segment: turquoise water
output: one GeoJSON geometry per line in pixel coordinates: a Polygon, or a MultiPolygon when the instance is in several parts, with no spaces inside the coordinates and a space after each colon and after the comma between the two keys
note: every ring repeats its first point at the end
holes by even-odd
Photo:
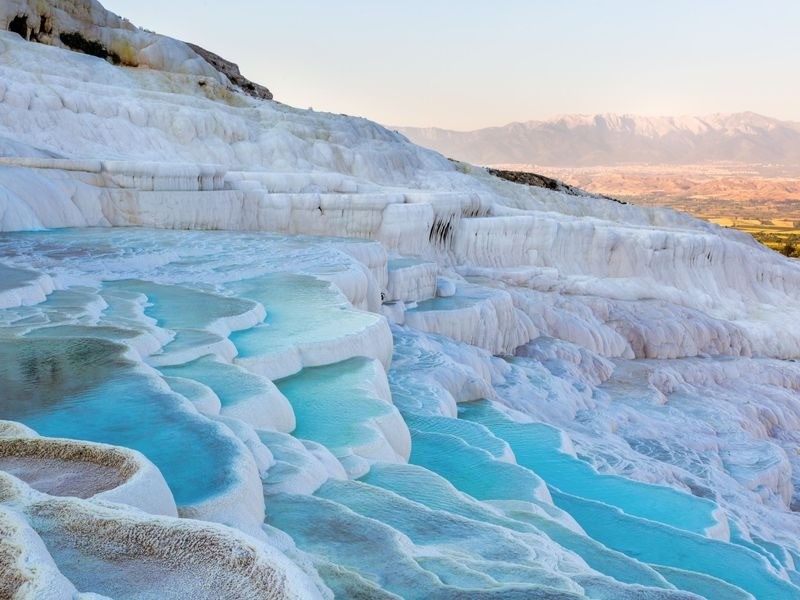
{"type": "Polygon", "coordinates": [[[630,516],[608,505],[551,490],[555,503],[573,516],[590,536],[611,548],[648,563],[707,574],[720,579],[749,592],[758,599],[781,599],[800,598],[800,588],[780,579],[763,556],[737,545],[707,538],[658,523],[630,516]]]}
{"type": "Polygon", "coordinates": [[[680,589],[690,591],[710,600],[754,600],[753,596],[740,588],[731,585],[719,579],[700,574],[667,567],[655,567],[668,581],[680,589]]]}
{"type": "Polygon", "coordinates": [[[405,412],[403,416],[409,428],[418,432],[435,433],[456,436],[474,448],[478,448],[487,452],[496,459],[504,459],[513,461],[513,453],[505,441],[495,436],[485,427],[475,422],[438,416],[417,416],[405,412]]]}
{"type": "Polygon", "coordinates": [[[798,573],[796,565],[800,565],[800,554],[799,554],[790,550],[789,549],[788,554],[793,558],[795,567],[793,570],[788,571],[789,576],[791,581],[800,588],[800,573],[798,573]]]}
{"type": "MultiPolygon", "coordinates": [[[[404,534],[417,546],[424,549],[419,554],[430,556],[422,564],[448,583],[458,587],[482,586],[495,587],[499,584],[510,583],[522,586],[545,586],[551,588],[551,592],[576,590],[575,584],[563,575],[548,569],[538,554],[553,542],[532,527],[525,527],[518,523],[516,528],[481,518],[476,519],[447,511],[439,511],[400,495],[359,482],[345,482],[329,481],[315,495],[341,504],[361,515],[381,522],[404,534]]],[[[654,574],[653,580],[659,580],[658,576],[654,574]]]]}
{"type": "Polygon", "coordinates": [[[756,547],[760,549],[760,552],[765,555],[775,567],[784,566],[788,566],[795,562],[790,560],[790,556],[787,550],[774,543],[769,542],[761,539],[756,536],[752,536],[752,542],[756,547]]]}
{"type": "Polygon", "coordinates": [[[74,288],[67,290],[58,290],[48,295],[44,302],[34,305],[11,308],[0,311],[0,323],[6,331],[8,326],[19,328],[20,332],[25,332],[31,327],[45,325],[68,324],[75,322],[88,322],[92,320],[93,305],[98,311],[101,304],[96,294],[93,290],[81,288],[74,288]]]}
{"type": "Polygon", "coordinates": [[[162,352],[156,356],[163,364],[175,361],[179,364],[181,362],[177,357],[181,357],[185,360],[187,355],[191,356],[200,357],[204,354],[208,353],[210,348],[224,341],[225,338],[213,333],[203,330],[197,330],[183,329],[177,331],[172,341],[163,346],[162,352]]]}
{"type": "Polygon", "coordinates": [[[87,316],[90,306],[97,303],[98,299],[94,289],[77,287],[63,290],[57,290],[47,296],[46,300],[42,303],[32,306],[30,310],[43,310],[49,313],[53,313],[61,319],[69,319],[87,316]]]}
{"type": "MultiPolygon", "coordinates": [[[[387,443],[380,425],[403,426],[376,386],[376,363],[364,358],[305,370],[278,383],[298,413],[297,439],[286,434],[258,432],[277,460],[267,477],[268,522],[291,532],[300,548],[316,553],[315,563],[338,596],[374,598],[573,598],[565,572],[593,598],[621,599],[614,582],[602,578],[595,594],[584,567],[572,570],[573,552],[593,568],[622,582],[666,588],[669,582],[717,600],[745,600],[744,588],[760,600],[800,597],[799,590],[778,578],[774,568],[791,559],[778,545],[743,536],[733,527],[731,545],[700,535],[713,524],[714,504],[678,491],[599,474],[587,463],[561,451],[561,432],[544,424],[516,424],[484,402],[463,406],[458,421],[431,414],[453,407],[438,375],[475,355],[430,337],[412,348],[398,335],[395,359],[402,366],[392,375],[396,402],[404,407],[413,438],[412,464],[376,464],[356,482],[328,482],[313,496],[273,494],[286,489],[315,490],[324,478],[320,449],[303,439],[321,442],[342,458],[359,451],[373,452],[387,443]],[[569,529],[572,516],[593,538],[569,529]],[[547,562],[557,555],[565,557],[557,566],[547,562]]],[[[181,505],[212,497],[230,487],[242,445],[225,428],[185,409],[186,401],[166,388],[152,371],[125,358],[122,342],[151,327],[141,312],[178,333],[165,350],[176,362],[198,356],[190,351],[221,343],[223,338],[198,329],[263,304],[268,312],[264,323],[233,335],[242,356],[265,357],[294,349],[297,344],[336,341],[381,319],[352,309],[329,284],[304,275],[260,275],[264,264],[290,263],[312,241],[293,241],[296,247],[277,256],[254,235],[118,231],[37,234],[50,258],[75,259],[64,280],[85,265],[96,270],[86,278],[96,285],[111,272],[130,278],[99,289],[111,306],[101,316],[102,327],[90,326],[98,310],[96,289],[73,289],[54,293],[43,304],[4,312],[0,319],[15,326],[3,334],[23,333],[29,325],[57,325],[0,343],[0,418],[18,419],[45,434],[100,441],[140,449],[161,469],[181,505]],[[150,277],[161,282],[204,281],[210,286],[196,290],[142,281],[150,277]],[[242,274],[259,277],[239,283],[223,283],[242,274]],[[213,289],[240,295],[250,301],[204,291],[213,289]],[[97,257],[114,259],[97,267],[97,257]]],[[[240,407],[265,391],[255,376],[208,357],[162,370],[183,379],[175,385],[209,404],[196,380],[214,389],[224,407],[240,407]]],[[[571,373],[569,364],[553,363],[538,389],[542,402],[558,404],[571,373]]],[[[461,285],[457,297],[423,302],[417,310],[448,310],[473,305],[489,295],[461,285]]],[[[655,592],[625,588],[626,597],[647,597],[655,592]]],[[[411,265],[413,261],[391,262],[390,269],[411,265]]],[[[50,264],[46,260],[35,265],[45,271],[50,264]]],[[[535,386],[534,368],[526,374],[535,386]]]]}
{"type": "Polygon", "coordinates": [[[195,380],[211,388],[218,397],[223,408],[233,406],[253,400],[271,393],[272,389],[264,379],[234,365],[221,362],[212,356],[206,356],[183,365],[159,367],[159,371],[168,377],[178,377],[195,380]]]}
{"type": "Polygon", "coordinates": [[[321,574],[340,597],[380,599],[398,596],[408,600],[450,599],[557,600],[577,600],[585,596],[562,589],[572,584],[562,576],[537,567],[535,553],[511,536],[496,536],[492,541],[485,538],[486,533],[498,533],[492,527],[439,512],[428,511],[423,506],[356,482],[328,482],[317,496],[279,494],[269,497],[266,522],[289,533],[301,549],[316,555],[321,574]],[[503,585],[503,579],[517,579],[514,585],[503,585]],[[379,587],[397,596],[388,596],[374,587],[379,587]],[[476,552],[476,558],[470,558],[470,551],[476,552]],[[401,529],[388,525],[384,519],[401,529]]]}
{"type": "Polygon", "coordinates": [[[718,523],[712,514],[717,508],[717,504],[666,487],[647,484],[611,475],[600,475],[590,464],[559,451],[562,444],[561,431],[541,423],[516,423],[491,406],[489,402],[484,401],[459,405],[459,411],[462,418],[479,422],[510,444],[518,463],[534,471],[550,485],[566,493],[599,501],[619,508],[629,514],[700,534],[718,523]]]}
{"type": "Polygon", "coordinates": [[[35,272],[22,269],[13,268],[0,264],[0,291],[8,290],[25,286],[33,282],[38,278],[39,274],[35,272]]]}
{"type": "Polygon", "coordinates": [[[743,537],[736,523],[731,523],[731,542],[744,547],[758,554],[761,554],[771,565],[777,569],[781,568],[785,565],[775,557],[781,555],[780,549],[771,545],[778,554],[771,552],[761,544],[750,541],[743,537]]]}
{"type": "Polygon", "coordinates": [[[138,280],[125,280],[107,283],[105,287],[113,291],[122,291],[142,294],[147,297],[148,304],[145,308],[145,314],[157,320],[159,326],[171,329],[203,329],[218,320],[247,313],[257,307],[255,303],[242,299],[223,296],[186,287],[160,284],[138,280]]]}
{"type": "Polygon", "coordinates": [[[497,293],[493,290],[465,284],[457,284],[455,295],[448,297],[438,297],[420,301],[415,308],[409,309],[409,312],[428,311],[452,310],[470,307],[491,297],[497,293]]]}
{"type": "Polygon", "coordinates": [[[520,564],[534,564],[536,555],[524,541],[510,534],[504,534],[497,526],[470,519],[448,512],[434,510],[387,490],[357,481],[331,481],[325,483],[314,495],[334,501],[347,507],[360,515],[377,520],[408,536],[411,541],[420,546],[436,546],[440,551],[448,547],[462,551],[474,558],[482,558],[486,560],[501,560],[520,564]]]}
{"type": "Polygon", "coordinates": [[[423,432],[412,430],[412,450],[410,462],[426,468],[444,477],[459,489],[480,500],[521,500],[534,503],[539,499],[544,484],[541,479],[529,470],[518,465],[496,460],[493,456],[484,450],[470,446],[459,438],[453,435],[423,432]]]}
{"type": "Polygon", "coordinates": [[[592,539],[573,531],[559,521],[564,518],[559,509],[544,503],[527,508],[521,503],[512,508],[506,508],[501,512],[486,505],[456,489],[451,482],[437,474],[415,465],[396,465],[380,464],[373,466],[369,473],[360,479],[364,482],[393,491],[400,495],[433,509],[442,510],[482,522],[495,524],[510,530],[524,533],[543,532],[560,545],[582,557],[589,566],[624,583],[645,585],[655,587],[667,587],[665,580],[650,567],[623,554],[609,549],[592,539]]]}
{"type": "MultiPolygon", "coordinates": [[[[267,509],[267,523],[289,533],[301,550],[314,553],[335,564],[325,582],[344,592],[343,598],[351,597],[350,589],[362,589],[359,579],[371,580],[374,586],[385,589],[407,600],[429,598],[433,591],[443,586],[441,580],[432,573],[422,568],[408,553],[406,540],[399,532],[373,519],[366,518],[335,502],[313,496],[279,494],[269,497],[267,509]]],[[[364,594],[364,598],[381,597],[364,594]]]]}
{"type": "Polygon", "coordinates": [[[374,425],[374,419],[391,415],[395,411],[394,407],[378,397],[368,382],[374,381],[377,367],[374,360],[360,357],[331,365],[304,369],[295,375],[275,382],[280,391],[288,398],[296,415],[297,427],[293,433],[296,438],[313,440],[327,447],[338,457],[350,455],[352,448],[380,443],[382,439],[374,425]]]}
{"type": "MultiPolygon", "coordinates": [[[[715,504],[666,488],[599,474],[589,464],[559,451],[562,441],[559,430],[540,423],[516,423],[485,401],[459,405],[460,416],[480,423],[510,444],[519,464],[531,469],[547,481],[555,504],[574,517],[590,537],[610,548],[640,561],[684,571],[695,571],[712,577],[708,578],[671,572],[672,579],[685,583],[687,590],[714,589],[714,577],[752,593],[757,598],[785,598],[800,597],[800,589],[778,578],[762,550],[760,554],[741,546],[704,537],[704,530],[715,523],[711,515],[715,504]]],[[[737,590],[720,584],[721,593],[736,595],[737,590]]]]}
{"type": "Polygon", "coordinates": [[[20,421],[45,436],[86,440],[123,446],[139,450],[161,470],[179,505],[192,504],[213,496],[229,487],[233,476],[233,462],[239,451],[233,440],[224,433],[220,426],[188,410],[184,399],[163,387],[159,378],[145,374],[124,356],[126,347],[101,339],[76,338],[63,340],[48,339],[0,340],[0,379],[4,383],[3,400],[0,404],[0,418],[20,421]]]}
{"type": "Polygon", "coordinates": [[[357,332],[381,319],[378,315],[354,310],[329,283],[309,276],[279,273],[230,284],[226,287],[239,296],[257,301],[266,308],[267,316],[264,324],[244,331],[234,333],[231,338],[242,358],[266,357],[292,350],[299,344],[336,340],[349,333],[357,332]]]}
{"type": "Polygon", "coordinates": [[[147,300],[142,294],[104,287],[98,292],[107,305],[101,316],[101,322],[108,322],[119,325],[128,326],[137,329],[145,328],[153,324],[144,316],[142,303],[147,300]]]}
{"type": "Polygon", "coordinates": [[[120,342],[130,341],[142,334],[138,331],[117,327],[105,326],[61,325],[54,325],[56,326],[44,327],[37,329],[25,334],[25,338],[73,338],[88,337],[120,342]]]}

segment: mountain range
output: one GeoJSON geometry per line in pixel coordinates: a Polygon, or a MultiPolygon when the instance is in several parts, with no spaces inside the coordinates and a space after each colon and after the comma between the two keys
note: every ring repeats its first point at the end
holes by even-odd
{"type": "Polygon", "coordinates": [[[549,120],[521,122],[470,131],[456,131],[437,128],[394,127],[415,143],[435,149],[449,157],[481,165],[510,164],[528,164],[577,167],[634,164],[695,164],[711,162],[727,162],[760,164],[800,165],[800,123],[780,120],[749,112],[730,114],[717,114],[701,117],[654,117],[612,114],[580,115],[562,115],[549,120]]]}

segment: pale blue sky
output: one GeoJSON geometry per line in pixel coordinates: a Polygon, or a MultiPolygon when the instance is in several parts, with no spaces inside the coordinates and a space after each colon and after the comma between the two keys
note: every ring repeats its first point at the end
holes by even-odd
{"type": "Polygon", "coordinates": [[[201,45],[239,64],[244,75],[269,87],[277,99],[291,105],[365,116],[386,124],[469,129],[548,117],[562,113],[623,112],[650,115],[702,114],[750,110],[800,122],[800,1],[796,0],[604,0],[460,0],[290,0],[282,1],[226,0],[105,0],[106,7],[141,26],[201,45]]]}

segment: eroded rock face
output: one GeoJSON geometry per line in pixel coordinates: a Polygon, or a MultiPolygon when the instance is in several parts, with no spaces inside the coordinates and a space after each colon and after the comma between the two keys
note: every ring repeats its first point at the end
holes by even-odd
{"type": "Polygon", "coordinates": [[[586,196],[602,198],[624,204],[628,203],[604,195],[592,194],[558,180],[534,173],[522,171],[515,171],[487,168],[487,171],[492,175],[516,183],[553,190],[575,196],[586,196]]]}
{"type": "Polygon", "coordinates": [[[201,47],[187,42],[188,46],[217,70],[228,78],[232,84],[239,88],[248,95],[258,98],[269,100],[273,100],[273,94],[265,87],[250,81],[241,74],[238,65],[221,57],[220,56],[201,47]]]}
{"type": "Polygon", "coordinates": [[[147,68],[175,73],[212,78],[227,86],[234,86],[250,96],[271,100],[273,94],[266,88],[252,82],[242,76],[237,65],[199,47],[140,29],[128,21],[106,10],[96,0],[57,0],[44,3],[31,0],[10,0],[0,5],[0,27],[16,33],[26,40],[66,48],[103,59],[118,65],[147,68]]]}

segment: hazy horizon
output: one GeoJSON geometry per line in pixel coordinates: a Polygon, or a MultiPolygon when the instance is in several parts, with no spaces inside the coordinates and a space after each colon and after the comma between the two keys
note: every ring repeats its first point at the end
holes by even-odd
{"type": "Polygon", "coordinates": [[[800,125],[800,119],[786,119],[750,110],[743,110],[729,113],[725,112],[718,112],[702,114],[658,114],[624,113],[611,111],[599,112],[571,113],[560,113],[538,118],[511,121],[504,123],[499,123],[476,128],[464,129],[440,127],[436,125],[426,126],[410,126],[400,123],[386,123],[386,127],[398,127],[406,129],[438,129],[460,133],[471,133],[486,129],[498,129],[518,124],[535,123],[545,123],[554,122],[564,118],[575,117],[594,117],[598,116],[637,117],[649,119],[706,119],[717,116],[729,116],[751,114],[764,118],[793,124],[800,125]]]}
{"type": "Polygon", "coordinates": [[[650,116],[702,115],[751,111],[783,120],[800,121],[800,79],[791,76],[800,47],[795,28],[800,19],[800,4],[783,0],[762,5],[714,0],[698,4],[684,0],[661,5],[623,0],[603,4],[584,0],[558,5],[541,1],[508,0],[497,7],[467,0],[456,6],[443,0],[411,0],[400,5],[351,1],[350,10],[319,0],[297,0],[291,3],[260,3],[232,0],[223,7],[207,1],[105,0],[104,5],[138,25],[203,46],[239,64],[244,75],[271,88],[277,100],[298,107],[363,116],[382,123],[411,127],[437,127],[462,131],[549,118],[553,115],[611,113],[650,116]]]}

